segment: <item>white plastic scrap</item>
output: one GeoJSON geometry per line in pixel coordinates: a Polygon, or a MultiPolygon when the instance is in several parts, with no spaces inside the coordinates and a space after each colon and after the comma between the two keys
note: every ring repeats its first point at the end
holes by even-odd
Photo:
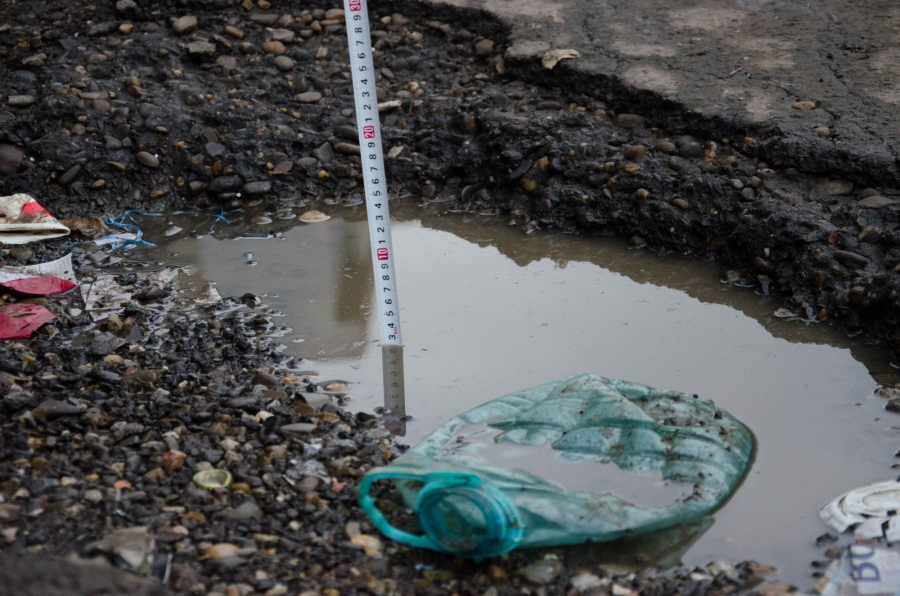
{"type": "Polygon", "coordinates": [[[542,64],[545,69],[551,70],[562,60],[579,58],[580,56],[579,51],[572,49],[555,49],[545,53],[542,58],[542,64]]]}
{"type": "MultiPolygon", "coordinates": [[[[875,526],[882,527],[885,522],[890,521],[888,528],[894,537],[900,534],[900,522],[895,522],[895,512],[900,511],[900,482],[889,481],[874,484],[847,492],[824,507],[819,513],[823,521],[838,532],[842,532],[851,526],[858,524],[865,524],[857,530],[867,535],[873,533],[875,526]]],[[[873,538],[883,536],[880,531],[873,536],[866,536],[873,538]]]]}
{"type": "Polygon", "coordinates": [[[34,265],[22,266],[5,266],[0,269],[0,283],[11,281],[17,279],[39,277],[57,277],[77,284],[72,263],[71,254],[70,254],[54,261],[34,265]]]}
{"type": "Polygon", "coordinates": [[[70,230],[49,213],[30,195],[20,193],[8,196],[0,197],[0,243],[11,245],[25,244],[37,241],[63,237],[69,234],[70,230]]]}

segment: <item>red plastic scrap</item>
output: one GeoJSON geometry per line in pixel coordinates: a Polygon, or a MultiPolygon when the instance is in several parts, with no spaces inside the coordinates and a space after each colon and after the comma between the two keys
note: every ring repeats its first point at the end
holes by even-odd
{"type": "Polygon", "coordinates": [[[50,276],[52,277],[23,278],[1,283],[0,285],[6,288],[22,294],[43,296],[57,294],[67,291],[77,285],[65,279],[50,276]]]}
{"type": "Polygon", "coordinates": [[[0,341],[9,340],[28,339],[35,330],[56,318],[50,311],[40,305],[20,304],[0,305],[0,341]]]}

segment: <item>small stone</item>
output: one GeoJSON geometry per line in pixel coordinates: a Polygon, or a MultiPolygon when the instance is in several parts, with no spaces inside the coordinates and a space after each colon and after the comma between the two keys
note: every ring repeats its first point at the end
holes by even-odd
{"type": "Polygon", "coordinates": [[[565,570],[564,566],[560,561],[551,559],[543,559],[535,562],[516,572],[527,581],[535,585],[546,585],[551,582],[565,570]]]}
{"type": "Polygon", "coordinates": [[[631,129],[644,127],[644,117],[634,114],[623,113],[618,115],[616,119],[617,124],[622,127],[631,129]]]}
{"type": "Polygon", "coordinates": [[[0,143],[0,175],[8,175],[14,173],[21,164],[25,155],[25,151],[13,145],[0,143]]]}
{"type": "Polygon", "coordinates": [[[264,53],[269,53],[277,55],[285,54],[285,48],[283,43],[278,41],[267,41],[262,45],[262,49],[264,53]]]}
{"type": "Polygon", "coordinates": [[[273,29],[271,32],[271,40],[282,43],[292,43],[295,38],[295,33],[288,29],[278,28],[280,29],[273,29]]]}
{"type": "Polygon", "coordinates": [[[689,210],[689,203],[685,200],[680,198],[676,198],[671,201],[671,204],[677,207],[682,210],[689,210]]]}
{"type": "Polygon", "coordinates": [[[792,104],[792,108],[799,110],[813,110],[816,108],[816,104],[811,101],[799,101],[792,104]]]}
{"type": "Polygon", "coordinates": [[[676,152],[677,148],[673,142],[665,140],[662,140],[657,143],[656,148],[659,151],[666,153],[672,153],[676,152]]]}
{"type": "Polygon", "coordinates": [[[293,70],[295,64],[293,60],[286,56],[277,56],[274,61],[274,65],[282,72],[288,72],[293,70]]]}
{"type": "Polygon", "coordinates": [[[286,425],[279,427],[278,432],[284,435],[309,434],[315,431],[317,427],[317,423],[294,423],[292,424],[286,425]]]}
{"type": "Polygon", "coordinates": [[[248,42],[242,42],[239,47],[240,52],[245,55],[250,55],[256,53],[256,47],[252,43],[248,42]]]}
{"type": "Polygon", "coordinates": [[[339,143],[335,148],[338,152],[347,155],[360,155],[360,149],[359,145],[348,143],[339,143]]]}
{"type": "Polygon", "coordinates": [[[24,59],[21,63],[25,66],[35,66],[35,67],[44,65],[47,60],[47,55],[43,53],[39,53],[24,59]]]}
{"type": "Polygon", "coordinates": [[[487,39],[483,39],[474,44],[474,50],[477,56],[481,57],[485,57],[490,55],[494,52],[494,48],[495,44],[493,40],[487,39]]]}
{"type": "Polygon", "coordinates": [[[34,257],[34,253],[32,249],[25,247],[13,247],[9,249],[9,256],[12,260],[19,261],[25,261],[29,260],[34,257]]]}
{"type": "Polygon", "coordinates": [[[868,196],[858,202],[858,207],[863,208],[878,209],[899,204],[900,200],[879,195],[871,195],[873,196],[868,196]]]}
{"type": "Polygon", "coordinates": [[[876,243],[880,239],[882,234],[881,230],[877,227],[873,226],[865,226],[858,236],[858,240],[863,243],[876,243]]]}
{"type": "Polygon", "coordinates": [[[77,177],[80,173],[82,169],[82,165],[75,165],[70,168],[60,176],[58,180],[61,185],[67,186],[73,182],[77,177]]]}
{"type": "Polygon", "coordinates": [[[644,200],[648,198],[649,194],[650,194],[648,190],[641,188],[636,191],[635,192],[635,198],[639,200],[644,200]]]}
{"type": "Polygon", "coordinates": [[[326,11],[324,16],[326,20],[342,20],[346,17],[343,9],[339,9],[335,8],[336,9],[330,9],[326,11]]]}
{"type": "Polygon", "coordinates": [[[218,543],[207,549],[205,553],[207,558],[215,559],[229,557],[235,557],[239,556],[240,550],[238,546],[228,543],[218,543]]]}
{"type": "Polygon", "coordinates": [[[119,30],[122,34],[129,35],[133,32],[134,27],[132,23],[123,23],[119,25],[119,30]]]}
{"type": "Polygon", "coordinates": [[[102,501],[104,497],[102,492],[97,489],[89,489],[84,494],[84,499],[90,502],[94,503],[98,503],[102,501]]]}
{"type": "Polygon", "coordinates": [[[7,99],[7,103],[11,106],[22,107],[26,107],[31,105],[35,103],[35,97],[30,95],[10,95],[7,99]]]}
{"type": "Polygon", "coordinates": [[[272,182],[270,181],[264,180],[262,181],[255,181],[244,184],[241,191],[243,195],[252,196],[261,196],[266,194],[271,190],[272,182]]]}
{"type": "Polygon", "coordinates": [[[381,557],[383,548],[381,541],[377,537],[364,534],[360,534],[351,538],[351,543],[362,547],[366,555],[375,558],[381,557]]]}
{"type": "Polygon", "coordinates": [[[210,141],[204,145],[204,149],[210,157],[216,157],[222,154],[226,151],[226,147],[219,143],[210,141]]]}
{"type": "Polygon", "coordinates": [[[241,177],[232,175],[230,176],[221,176],[214,179],[212,181],[207,188],[207,191],[212,194],[221,194],[219,193],[234,191],[241,186],[242,182],[241,177]]]}
{"type": "Polygon", "coordinates": [[[823,126],[818,126],[813,129],[813,132],[821,136],[826,137],[830,137],[831,133],[830,128],[823,126]]]}
{"type": "Polygon", "coordinates": [[[728,183],[733,189],[740,190],[744,188],[744,185],[742,181],[738,179],[730,179],[729,178],[728,183]]]}
{"type": "Polygon", "coordinates": [[[175,33],[180,35],[188,33],[197,27],[198,21],[196,17],[191,15],[187,15],[176,19],[173,21],[172,26],[175,33]]]}
{"type": "Polygon", "coordinates": [[[313,91],[302,93],[297,95],[293,98],[296,102],[304,104],[309,104],[318,103],[323,97],[321,93],[313,91]]]}
{"type": "Polygon", "coordinates": [[[239,521],[251,519],[258,519],[263,517],[264,513],[260,507],[255,503],[251,501],[248,501],[237,507],[225,512],[222,516],[225,519],[234,521],[237,520],[239,521]]]}
{"type": "Polygon", "coordinates": [[[189,54],[200,56],[214,55],[216,52],[216,45],[207,41],[195,41],[188,44],[187,46],[189,54]]]}
{"type": "Polygon", "coordinates": [[[224,29],[224,34],[237,40],[242,40],[245,34],[239,28],[232,26],[226,26],[224,29]]]}
{"type": "Polygon", "coordinates": [[[136,158],[138,162],[146,167],[154,169],[158,168],[160,164],[159,159],[155,156],[145,151],[137,152],[136,158]]]}
{"type": "Polygon", "coordinates": [[[643,145],[636,145],[626,150],[623,154],[626,159],[631,160],[636,160],[646,154],[646,147],[643,145]]]}
{"type": "Polygon", "coordinates": [[[834,258],[843,264],[850,266],[864,266],[868,264],[869,260],[862,255],[850,251],[836,250],[834,253],[834,258]]]}

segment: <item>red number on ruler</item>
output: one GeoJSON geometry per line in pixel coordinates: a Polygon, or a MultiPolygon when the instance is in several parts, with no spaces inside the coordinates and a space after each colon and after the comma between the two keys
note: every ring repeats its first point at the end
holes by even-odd
{"type": "Polygon", "coordinates": [[[377,250],[377,259],[380,260],[388,260],[389,256],[388,255],[388,250],[385,248],[380,248],[378,249],[377,250]]]}
{"type": "Polygon", "coordinates": [[[375,137],[375,130],[374,126],[366,126],[363,128],[364,138],[367,139],[374,139],[375,137]]]}
{"type": "Polygon", "coordinates": [[[350,10],[355,12],[356,11],[360,11],[361,9],[361,1],[359,0],[350,0],[349,4],[350,6],[350,10]]]}

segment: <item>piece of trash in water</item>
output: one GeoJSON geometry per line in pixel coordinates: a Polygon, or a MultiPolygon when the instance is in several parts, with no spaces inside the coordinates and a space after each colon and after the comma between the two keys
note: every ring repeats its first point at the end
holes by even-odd
{"type": "Polygon", "coordinates": [[[900,589],[900,552],[888,548],[859,544],[849,547],[841,558],[832,562],[819,582],[813,591],[823,596],[886,596],[896,594],[900,589]]]}
{"type": "Polygon", "coordinates": [[[217,291],[215,282],[209,281],[205,281],[192,299],[193,304],[200,306],[209,306],[222,302],[222,297],[217,291]]]}
{"type": "Polygon", "coordinates": [[[775,317],[780,318],[790,318],[800,316],[795,313],[783,307],[778,309],[773,313],[775,317]]]}
{"type": "Polygon", "coordinates": [[[85,555],[90,556],[103,555],[119,566],[129,568],[133,571],[145,576],[150,574],[155,546],[155,541],[147,526],[139,526],[130,528],[119,529],[114,531],[100,540],[89,544],[85,548],[85,555]]]}
{"type": "Polygon", "coordinates": [[[252,222],[257,225],[264,225],[272,223],[272,220],[269,216],[259,215],[252,218],[252,222]]]}
{"type": "Polygon", "coordinates": [[[0,307],[0,341],[23,339],[29,338],[34,331],[56,318],[51,312],[42,306],[27,304],[9,304],[0,307]]]}
{"type": "Polygon", "coordinates": [[[551,70],[562,60],[579,58],[580,56],[579,51],[572,49],[555,49],[545,53],[542,58],[542,64],[545,69],[551,70]]]}
{"type": "Polygon", "coordinates": [[[147,274],[133,274],[133,281],[126,279],[127,275],[102,275],[97,277],[91,285],[85,284],[81,286],[81,292],[85,305],[85,310],[90,313],[94,321],[102,320],[108,317],[111,313],[123,311],[127,303],[132,300],[137,293],[152,288],[162,289],[172,281],[179,272],[179,268],[168,268],[147,274]]]}
{"type": "Polygon", "coordinates": [[[70,230],[48,212],[32,197],[26,194],[16,194],[8,196],[0,197],[0,243],[9,245],[26,244],[32,242],[63,237],[69,234],[70,230]]]}
{"type": "Polygon", "coordinates": [[[321,212],[315,210],[311,210],[304,213],[299,216],[299,220],[305,223],[314,223],[326,221],[332,217],[321,212]]]}
{"type": "Polygon", "coordinates": [[[73,283],[77,281],[75,277],[72,261],[71,253],[61,258],[50,262],[24,266],[8,266],[0,267],[0,283],[23,278],[40,277],[57,277],[73,283]]]}
{"type": "Polygon", "coordinates": [[[22,294],[38,296],[52,295],[62,293],[76,286],[76,284],[70,281],[56,277],[44,277],[22,278],[5,282],[0,282],[0,286],[4,287],[22,294]]]}
{"type": "Polygon", "coordinates": [[[163,233],[165,236],[169,237],[174,235],[182,231],[182,228],[181,228],[177,226],[172,226],[163,233]]]}
{"type": "Polygon", "coordinates": [[[232,475],[226,470],[216,469],[202,471],[195,474],[192,480],[196,486],[209,490],[213,490],[221,488],[227,488],[231,486],[232,482],[232,475]]]}
{"type": "Polygon", "coordinates": [[[900,508],[900,482],[886,481],[851,490],[831,502],[820,510],[819,514],[823,521],[838,532],[843,532],[852,526],[858,525],[854,533],[858,539],[871,539],[884,537],[890,542],[900,540],[900,516],[895,514],[900,508]]]}
{"type": "Polygon", "coordinates": [[[390,538],[414,546],[476,559],[500,555],[516,548],[609,541],[650,532],[703,517],[725,502],[745,477],[755,454],[755,440],[747,427],[709,401],[680,393],[593,375],[580,375],[501,397],[453,418],[389,465],[369,471],[359,487],[360,504],[378,529],[390,538]],[[560,465],[614,465],[629,476],[660,473],[663,481],[683,483],[688,490],[663,507],[643,508],[606,491],[601,481],[592,492],[571,492],[533,473],[490,465],[479,453],[445,453],[456,429],[469,424],[483,424],[502,431],[491,444],[520,446],[527,456],[534,449],[553,450],[560,465]],[[417,517],[425,535],[413,535],[392,526],[375,505],[369,492],[373,481],[391,479],[417,517]]]}

